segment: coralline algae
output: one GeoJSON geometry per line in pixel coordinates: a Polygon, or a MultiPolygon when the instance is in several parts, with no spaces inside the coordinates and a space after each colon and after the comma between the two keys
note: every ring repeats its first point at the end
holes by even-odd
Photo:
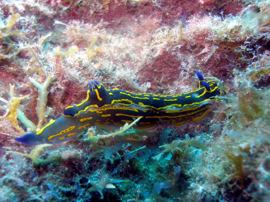
{"type": "Polygon", "coordinates": [[[102,1],[94,0],[54,1],[27,0],[23,1],[1,0],[0,5],[0,149],[0,201],[150,201],[270,201],[269,154],[270,117],[269,98],[270,54],[269,50],[270,0],[250,1],[221,1],[214,0],[182,1],[168,0],[160,1],[144,0],[102,1]],[[85,97],[86,85],[90,80],[97,80],[109,88],[123,89],[140,94],[144,93],[173,95],[194,90],[196,81],[194,74],[195,70],[201,70],[206,78],[215,77],[223,81],[224,94],[211,107],[211,112],[203,121],[177,126],[158,124],[148,130],[142,130],[135,127],[140,119],[119,126],[93,127],[76,139],[64,143],[54,144],[45,144],[29,147],[17,143],[15,139],[26,132],[39,130],[52,119],[59,117],[67,106],[80,102],[85,97]]]}

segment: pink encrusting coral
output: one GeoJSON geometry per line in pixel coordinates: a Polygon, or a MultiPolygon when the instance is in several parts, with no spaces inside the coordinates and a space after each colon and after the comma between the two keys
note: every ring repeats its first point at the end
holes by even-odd
{"type": "Polygon", "coordinates": [[[268,201],[270,197],[269,188],[269,132],[270,40],[270,0],[250,1],[246,0],[234,1],[200,0],[196,1],[156,0],[27,0],[23,1],[7,0],[0,0],[0,178],[0,201],[68,201],[75,200],[90,201],[194,201],[249,201],[253,200],[268,201]],[[200,69],[206,78],[214,77],[223,81],[224,93],[212,108],[212,113],[199,123],[192,123],[179,127],[159,125],[147,131],[140,131],[132,128],[139,119],[118,129],[102,129],[94,126],[78,139],[57,145],[40,145],[35,148],[25,147],[16,142],[15,138],[28,131],[35,131],[43,127],[50,119],[59,117],[67,106],[80,102],[86,97],[87,85],[90,80],[97,80],[107,88],[118,88],[139,93],[177,94],[193,90],[197,83],[194,72],[200,69]]]}

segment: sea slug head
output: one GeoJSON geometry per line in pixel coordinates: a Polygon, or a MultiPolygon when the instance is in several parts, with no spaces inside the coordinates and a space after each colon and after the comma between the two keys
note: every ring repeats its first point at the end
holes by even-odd
{"type": "Polygon", "coordinates": [[[197,70],[195,72],[196,77],[199,79],[199,85],[200,87],[204,87],[208,92],[210,92],[215,95],[220,96],[225,94],[226,93],[225,90],[224,85],[222,81],[214,77],[204,77],[203,73],[201,71],[197,70]]]}

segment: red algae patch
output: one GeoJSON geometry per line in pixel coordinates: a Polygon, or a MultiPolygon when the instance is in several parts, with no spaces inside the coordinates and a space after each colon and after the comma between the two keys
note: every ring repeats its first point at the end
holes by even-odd
{"type": "Polygon", "coordinates": [[[62,83],[62,86],[56,85],[58,86],[53,86],[50,91],[48,99],[48,105],[51,106],[58,106],[57,109],[55,109],[57,113],[62,113],[63,110],[66,106],[81,102],[81,100],[85,98],[86,96],[86,87],[74,81],[70,80],[67,80],[62,83]]]}
{"type": "Polygon", "coordinates": [[[150,82],[151,84],[150,90],[156,90],[161,87],[159,86],[164,86],[171,85],[175,80],[179,79],[180,69],[180,62],[175,56],[168,52],[165,52],[156,58],[155,58],[153,62],[147,65],[138,73],[140,78],[138,79],[142,82],[150,82]]]}

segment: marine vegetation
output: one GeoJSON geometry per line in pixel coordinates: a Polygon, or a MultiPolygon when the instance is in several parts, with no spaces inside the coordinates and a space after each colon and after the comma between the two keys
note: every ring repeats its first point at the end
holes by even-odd
{"type": "Polygon", "coordinates": [[[0,0],[0,191],[0,202],[51,202],[78,201],[93,202],[118,202],[239,201],[270,201],[270,63],[270,0],[241,0],[237,1],[199,0],[192,1],[184,0],[90,0],[0,0]]]}

